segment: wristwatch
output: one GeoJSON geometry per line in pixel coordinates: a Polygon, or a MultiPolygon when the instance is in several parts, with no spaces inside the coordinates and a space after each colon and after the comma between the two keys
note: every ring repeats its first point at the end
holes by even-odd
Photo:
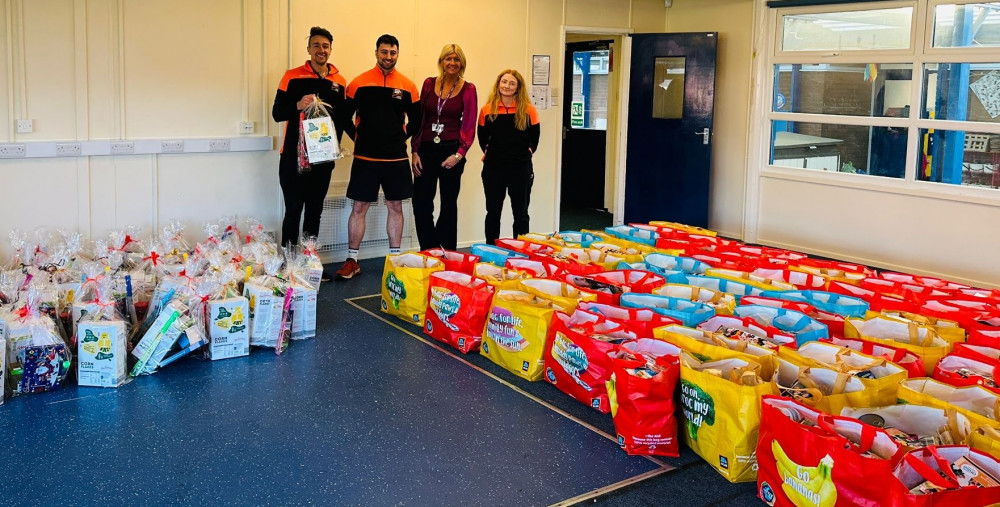
{"type": "Polygon", "coordinates": [[[458,160],[461,161],[463,157],[463,155],[459,153],[455,153],[453,156],[458,160]]]}

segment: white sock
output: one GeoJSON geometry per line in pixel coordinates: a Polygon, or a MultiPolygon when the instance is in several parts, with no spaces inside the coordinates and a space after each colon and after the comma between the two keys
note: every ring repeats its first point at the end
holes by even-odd
{"type": "Polygon", "coordinates": [[[401,248],[399,247],[390,247],[389,252],[390,255],[396,255],[401,253],[401,248]]]}
{"type": "Polygon", "coordinates": [[[359,250],[357,249],[349,249],[348,252],[348,258],[351,259],[357,260],[359,252],[359,250]]]}

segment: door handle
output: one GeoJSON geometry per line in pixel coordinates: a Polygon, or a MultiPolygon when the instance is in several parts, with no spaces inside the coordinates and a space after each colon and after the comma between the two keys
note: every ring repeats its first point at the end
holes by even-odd
{"type": "Polygon", "coordinates": [[[697,135],[699,135],[703,137],[703,145],[707,145],[709,144],[710,136],[710,130],[707,126],[701,131],[699,131],[693,132],[697,135]]]}
{"type": "Polygon", "coordinates": [[[562,139],[565,140],[567,136],[568,128],[564,126],[563,128],[562,135],[562,139]]]}

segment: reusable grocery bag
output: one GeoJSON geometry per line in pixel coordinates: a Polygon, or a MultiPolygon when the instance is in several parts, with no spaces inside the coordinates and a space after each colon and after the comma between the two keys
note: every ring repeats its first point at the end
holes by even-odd
{"type": "Polygon", "coordinates": [[[885,492],[885,484],[893,480],[893,469],[904,453],[884,431],[849,418],[830,415],[788,399],[765,395],[762,402],[760,439],[757,448],[758,477],[757,481],[758,497],[768,505],[805,507],[868,506],[889,505],[885,492]]]}
{"type": "Polygon", "coordinates": [[[896,480],[885,483],[885,494],[889,505],[913,507],[963,507],[995,505],[1000,499],[1000,462],[989,455],[965,446],[930,446],[907,453],[894,470],[896,480]],[[973,481],[989,485],[984,487],[968,486],[973,481]],[[992,480],[985,479],[981,473],[989,474],[992,480]]]}
{"type": "Polygon", "coordinates": [[[652,294],[676,298],[685,299],[706,304],[712,307],[715,311],[716,315],[731,315],[736,306],[736,297],[731,294],[726,293],[691,285],[669,283],[653,290],[652,294]]]}
{"type": "Polygon", "coordinates": [[[864,407],[877,405],[878,401],[874,395],[865,388],[858,378],[848,374],[821,367],[800,366],[778,357],[776,373],[771,379],[776,393],[830,414],[837,414],[845,407],[864,407]]]}
{"type": "Polygon", "coordinates": [[[603,304],[593,301],[581,301],[577,308],[583,310],[594,313],[621,324],[641,338],[653,336],[654,329],[666,325],[679,323],[679,320],[662,315],[649,308],[628,308],[612,305],[603,304]]]}
{"type": "Polygon", "coordinates": [[[848,318],[845,322],[845,338],[858,338],[907,350],[916,354],[923,360],[926,375],[930,376],[937,362],[951,351],[951,344],[940,337],[932,327],[911,321],[906,321],[884,316],[879,316],[865,319],[848,318]]]}
{"type": "Polygon", "coordinates": [[[829,337],[827,326],[802,313],[793,310],[757,305],[738,306],[734,311],[733,316],[742,318],[748,317],[765,326],[772,326],[778,329],[795,334],[797,345],[829,337]]]}
{"type": "Polygon", "coordinates": [[[864,317],[868,311],[870,305],[862,299],[830,292],[807,290],[795,290],[793,291],[766,291],[760,296],[778,299],[803,302],[807,303],[819,310],[846,317],[864,317]]]}
{"type": "Polygon", "coordinates": [[[760,365],[743,360],[733,359],[702,363],[686,352],[681,351],[680,394],[683,431],[686,444],[728,480],[732,482],[751,482],[757,479],[757,466],[756,449],[760,424],[760,410],[762,396],[775,393],[772,384],[760,378],[756,371],[760,365]]]}
{"type": "Polygon", "coordinates": [[[884,359],[871,356],[826,342],[809,342],[793,350],[783,347],[778,350],[778,356],[800,366],[817,366],[854,376],[865,386],[871,406],[896,404],[899,383],[908,377],[906,370],[884,359]]]}
{"type": "Polygon", "coordinates": [[[478,350],[486,321],[486,314],[483,310],[491,304],[495,288],[484,280],[462,273],[451,271],[439,271],[431,274],[429,282],[428,303],[424,327],[424,333],[439,341],[446,343],[464,353],[478,350]]]}
{"type": "Polygon", "coordinates": [[[522,257],[527,258],[526,254],[487,244],[473,244],[471,247],[471,254],[479,257],[481,261],[493,264],[499,267],[504,267],[508,258],[515,257],[522,257]]]}
{"type": "Polygon", "coordinates": [[[610,408],[606,384],[612,372],[610,353],[614,351],[619,343],[637,337],[619,324],[593,313],[577,310],[571,316],[561,312],[555,312],[549,329],[544,357],[545,379],[566,394],[602,413],[608,413],[610,408]]]}
{"type": "Polygon", "coordinates": [[[428,284],[432,273],[444,270],[444,264],[440,259],[412,253],[386,256],[382,277],[381,298],[381,308],[383,312],[396,316],[403,320],[423,327],[427,304],[428,284]]]}
{"type": "Polygon", "coordinates": [[[678,356],[681,352],[677,347],[662,341],[647,338],[623,343],[612,357],[613,374],[607,384],[612,416],[620,446],[630,455],[644,455],[679,456],[678,430],[675,412],[674,395],[679,375],[678,356]]]}
{"type": "Polygon", "coordinates": [[[558,307],[565,312],[571,312],[575,310],[580,302],[586,300],[596,300],[596,295],[583,292],[575,287],[563,281],[537,278],[520,280],[520,290],[551,301],[558,307]]]}
{"type": "Polygon", "coordinates": [[[493,264],[481,262],[475,265],[473,269],[473,274],[478,278],[482,279],[492,286],[498,289],[516,289],[519,285],[519,281],[531,277],[529,273],[497,266],[493,264]]]}
{"type": "Polygon", "coordinates": [[[654,329],[654,337],[667,341],[686,351],[700,361],[708,362],[734,358],[740,359],[750,362],[758,362],[761,366],[759,372],[761,379],[770,379],[773,374],[775,366],[775,351],[752,344],[745,340],[734,339],[702,329],[695,329],[673,324],[654,329]]]}
{"type": "Polygon", "coordinates": [[[695,302],[689,300],[656,295],[631,293],[620,296],[621,306],[637,308],[642,307],[649,308],[658,313],[678,320],[684,325],[691,327],[695,326],[713,316],[715,312],[713,308],[706,304],[695,302]]]}
{"type": "Polygon", "coordinates": [[[510,290],[497,290],[492,302],[483,335],[480,353],[495,363],[513,373],[530,381],[541,380],[544,370],[544,362],[543,358],[548,330],[553,314],[559,307],[555,302],[526,292],[510,290]]]}
{"type": "Polygon", "coordinates": [[[911,351],[874,342],[860,339],[844,338],[833,336],[828,340],[821,340],[821,342],[827,342],[875,357],[883,358],[905,369],[909,378],[925,377],[926,375],[922,359],[911,351]]]}
{"type": "Polygon", "coordinates": [[[474,267],[480,260],[478,256],[461,252],[447,250],[440,248],[433,248],[427,250],[421,251],[420,254],[440,259],[443,263],[446,271],[454,271],[469,274],[473,274],[474,267]]]}

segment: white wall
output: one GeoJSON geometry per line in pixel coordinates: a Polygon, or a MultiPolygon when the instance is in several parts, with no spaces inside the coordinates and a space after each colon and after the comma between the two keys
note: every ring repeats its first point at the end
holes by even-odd
{"type": "MultiPolygon", "coordinates": [[[[454,2],[443,0],[398,0],[377,9],[366,3],[319,0],[169,0],[0,0],[0,118],[0,142],[74,140],[236,137],[239,121],[253,121],[256,135],[273,135],[277,147],[283,127],[270,121],[270,106],[282,72],[305,61],[308,27],[321,24],[334,34],[333,62],[349,80],[374,65],[374,41],[381,33],[392,33],[401,40],[398,69],[418,84],[436,72],[436,58],[443,44],[455,42],[463,46],[469,59],[467,78],[478,86],[482,105],[499,70],[516,67],[529,77],[532,54],[551,54],[553,76],[562,75],[562,25],[626,28],[641,31],[663,31],[666,10],[660,0],[530,0],[502,3],[473,0],[456,9],[454,2]],[[30,134],[16,134],[15,119],[33,118],[35,130],[30,134]]],[[[277,182],[277,151],[262,152],[0,160],[1,235],[13,228],[59,227],[98,237],[131,224],[150,232],[175,219],[183,220],[192,236],[200,240],[203,223],[227,214],[252,215],[276,231],[282,215],[277,182]]],[[[554,231],[558,190],[556,161],[560,108],[540,112],[543,139],[534,161],[536,176],[531,207],[533,230],[554,231]]],[[[482,240],[484,212],[479,147],[471,151],[460,198],[459,242],[467,245],[482,240]]],[[[343,160],[334,172],[334,181],[348,180],[350,160],[343,160]]],[[[5,239],[0,237],[0,260],[10,251],[5,239]]],[[[505,210],[504,231],[509,231],[511,219],[505,210]]]]}

